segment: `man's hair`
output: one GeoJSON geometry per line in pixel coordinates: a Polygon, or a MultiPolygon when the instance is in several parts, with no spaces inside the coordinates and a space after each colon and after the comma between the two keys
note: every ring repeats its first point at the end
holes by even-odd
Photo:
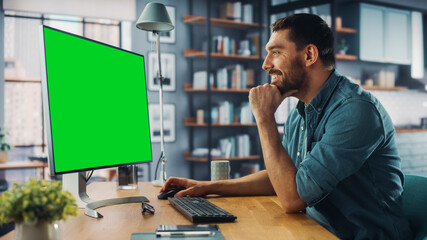
{"type": "Polygon", "coordinates": [[[288,40],[293,42],[296,44],[297,50],[301,50],[309,44],[314,44],[318,49],[319,53],[319,57],[322,61],[324,66],[331,70],[335,67],[334,44],[334,37],[332,31],[324,20],[322,20],[319,16],[311,14],[296,14],[278,20],[271,25],[273,32],[281,30],[289,29],[288,40]]]}

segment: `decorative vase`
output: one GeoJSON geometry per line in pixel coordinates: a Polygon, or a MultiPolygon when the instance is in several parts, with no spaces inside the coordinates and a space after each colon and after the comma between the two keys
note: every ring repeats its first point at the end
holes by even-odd
{"type": "Polygon", "coordinates": [[[8,159],[8,151],[0,151],[0,163],[6,163],[8,159]]]}
{"type": "Polygon", "coordinates": [[[15,240],[60,240],[61,238],[61,233],[60,228],[58,222],[49,223],[46,221],[40,221],[34,225],[25,224],[21,223],[16,223],[15,226],[15,240]]]}

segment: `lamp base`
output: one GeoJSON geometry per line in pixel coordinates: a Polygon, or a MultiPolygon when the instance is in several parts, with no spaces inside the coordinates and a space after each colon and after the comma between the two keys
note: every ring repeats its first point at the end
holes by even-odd
{"type": "Polygon", "coordinates": [[[153,186],[162,187],[163,186],[165,182],[161,179],[157,179],[157,180],[152,181],[153,186]]]}

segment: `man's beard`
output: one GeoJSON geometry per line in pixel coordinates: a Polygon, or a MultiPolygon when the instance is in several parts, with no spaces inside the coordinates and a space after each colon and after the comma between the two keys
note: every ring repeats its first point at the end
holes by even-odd
{"type": "Polygon", "coordinates": [[[278,87],[278,88],[282,95],[287,92],[291,90],[296,90],[294,89],[301,91],[301,88],[306,84],[306,80],[307,74],[303,67],[303,63],[296,59],[292,62],[288,72],[282,72],[278,70],[274,69],[269,70],[268,74],[273,74],[280,75],[282,79],[278,82],[273,84],[278,87]]]}

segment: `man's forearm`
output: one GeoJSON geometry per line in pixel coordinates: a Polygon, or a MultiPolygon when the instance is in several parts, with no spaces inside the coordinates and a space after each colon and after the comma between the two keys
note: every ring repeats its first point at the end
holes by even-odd
{"type": "Polygon", "coordinates": [[[260,195],[274,195],[275,193],[267,174],[266,170],[263,170],[256,173],[252,174],[236,179],[216,181],[210,184],[208,192],[225,196],[231,196],[260,195]]]}
{"type": "Polygon", "coordinates": [[[305,203],[299,196],[297,192],[296,180],[295,178],[297,170],[292,160],[282,145],[280,139],[277,129],[275,119],[257,119],[257,124],[265,163],[267,170],[268,176],[272,185],[282,204],[282,207],[288,212],[294,212],[299,211],[305,208],[305,203]]]}

